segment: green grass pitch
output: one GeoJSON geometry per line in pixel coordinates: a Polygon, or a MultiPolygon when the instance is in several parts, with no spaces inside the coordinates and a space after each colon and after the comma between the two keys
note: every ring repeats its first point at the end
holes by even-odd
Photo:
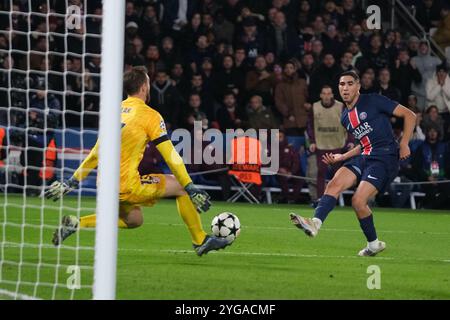
{"type": "MultiPolygon", "coordinates": [[[[212,217],[223,210],[233,212],[240,218],[242,225],[241,235],[229,248],[197,258],[192,249],[189,235],[177,212],[175,200],[165,200],[150,208],[145,208],[145,223],[138,229],[119,231],[117,281],[117,299],[450,299],[450,213],[441,211],[373,209],[379,238],[387,242],[387,250],[377,257],[369,258],[357,257],[357,253],[366,243],[352,208],[337,208],[330,215],[317,238],[310,239],[290,224],[288,213],[294,211],[309,216],[313,210],[307,206],[234,204],[215,202],[209,213],[201,214],[205,230],[209,230],[212,217]],[[367,289],[368,269],[372,265],[379,266],[381,273],[381,289],[367,289]]],[[[17,291],[22,294],[47,299],[91,299],[93,254],[94,232],[84,230],[68,239],[63,247],[57,250],[50,243],[53,227],[57,224],[60,213],[57,203],[45,202],[46,207],[42,210],[43,199],[3,195],[0,199],[0,299],[8,299],[8,293],[17,291]],[[69,290],[66,285],[72,274],[68,266],[80,265],[81,289],[69,290]],[[75,245],[81,246],[82,250],[72,250],[75,245]],[[17,287],[14,283],[20,279],[21,286],[17,287]],[[24,241],[27,245],[19,246],[24,241]]],[[[81,206],[80,214],[92,213],[96,199],[87,197],[66,197],[64,213],[76,213],[77,203],[81,206]]]]}

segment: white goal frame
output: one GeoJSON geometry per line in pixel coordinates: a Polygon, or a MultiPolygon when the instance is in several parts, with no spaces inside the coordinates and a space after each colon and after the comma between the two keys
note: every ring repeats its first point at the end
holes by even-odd
{"type": "Polygon", "coordinates": [[[93,291],[93,298],[103,300],[115,300],[117,252],[118,214],[119,207],[118,203],[120,166],[120,107],[122,99],[123,79],[125,1],[109,0],[103,0],[102,29],[102,48],[101,53],[102,59],[100,95],[99,130],[99,158],[97,200],[97,218],[95,244],[94,282],[93,291]]]}

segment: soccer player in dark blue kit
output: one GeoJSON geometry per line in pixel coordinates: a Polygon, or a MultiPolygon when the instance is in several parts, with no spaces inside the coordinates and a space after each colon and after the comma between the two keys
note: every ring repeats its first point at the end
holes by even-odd
{"type": "Polygon", "coordinates": [[[359,143],[356,147],[344,154],[325,154],[322,161],[330,165],[340,162],[344,162],[343,166],[338,170],[327,186],[324,194],[321,198],[317,207],[313,218],[305,218],[294,213],[290,214],[291,221],[311,237],[315,237],[326,218],[336,205],[337,199],[341,193],[352,186],[358,185],[352,199],[352,206],[358,218],[362,230],[367,239],[367,246],[358,253],[359,256],[374,256],[385,249],[386,245],[383,241],[379,241],[375,229],[372,212],[367,202],[379,192],[383,193],[397,175],[399,161],[410,157],[410,150],[408,144],[413,132],[415,124],[415,114],[405,107],[379,94],[359,94],[360,86],[359,76],[353,71],[347,71],[340,76],[339,85],[339,90],[346,107],[342,114],[341,123],[352,134],[359,143]],[[403,134],[399,143],[395,140],[390,121],[391,116],[403,118],[404,122],[403,134]]]}

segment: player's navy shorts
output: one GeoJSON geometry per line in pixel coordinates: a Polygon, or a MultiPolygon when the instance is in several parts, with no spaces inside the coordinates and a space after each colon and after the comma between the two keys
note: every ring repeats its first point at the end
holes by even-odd
{"type": "Polygon", "coordinates": [[[366,181],[375,186],[379,193],[384,193],[392,181],[394,180],[398,173],[399,163],[399,156],[387,155],[382,157],[360,156],[354,157],[344,163],[344,166],[350,170],[356,175],[358,182],[362,181],[366,181]]]}

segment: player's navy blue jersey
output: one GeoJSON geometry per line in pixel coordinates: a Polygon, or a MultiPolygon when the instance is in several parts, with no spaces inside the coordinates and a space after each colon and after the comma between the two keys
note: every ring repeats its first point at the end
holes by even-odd
{"type": "Polygon", "coordinates": [[[361,94],[356,104],[352,109],[344,108],[341,118],[341,123],[359,142],[362,148],[361,154],[368,156],[397,155],[398,149],[398,144],[395,139],[390,121],[392,114],[398,103],[384,96],[377,94],[361,94]]]}

